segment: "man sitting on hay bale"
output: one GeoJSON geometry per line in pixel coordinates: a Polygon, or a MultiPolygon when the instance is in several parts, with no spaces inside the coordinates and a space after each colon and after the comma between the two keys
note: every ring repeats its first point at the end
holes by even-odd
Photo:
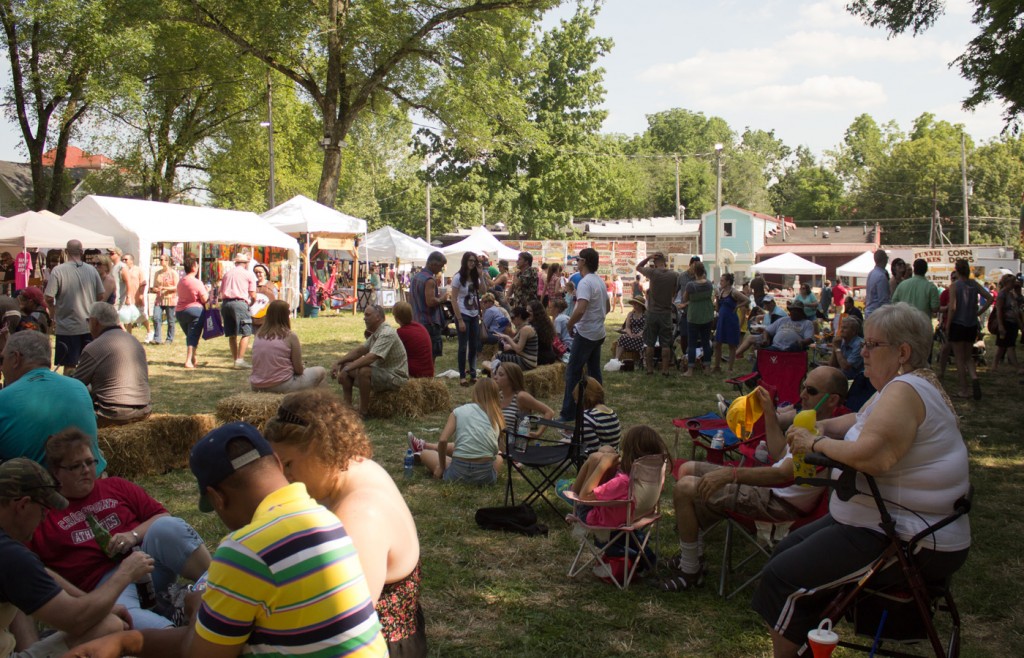
{"type": "Polygon", "coordinates": [[[77,427],[89,436],[92,453],[98,461],[97,474],[103,473],[107,463],[98,447],[96,418],[88,391],[82,383],[72,378],[60,375],[50,370],[51,347],[47,336],[39,332],[25,331],[11,336],[3,350],[1,368],[6,386],[0,392],[0,460],[25,457],[42,464],[45,460],[45,443],[48,437],[68,427],[77,427]]]}
{"type": "Polygon", "coordinates": [[[152,412],[147,360],[144,348],[134,336],[120,327],[118,310],[107,302],[96,302],[91,306],[88,321],[92,340],[83,351],[78,369],[73,373],[73,377],[89,387],[99,427],[132,423],[146,419],[152,412]]]}
{"type": "Polygon", "coordinates": [[[368,415],[371,393],[397,390],[409,380],[407,354],[396,330],[385,322],[384,308],[372,303],[364,310],[364,321],[368,335],[366,342],[339,359],[334,365],[331,372],[342,386],[346,403],[353,406],[353,387],[358,386],[360,394],[359,412],[364,418],[368,415]]]}

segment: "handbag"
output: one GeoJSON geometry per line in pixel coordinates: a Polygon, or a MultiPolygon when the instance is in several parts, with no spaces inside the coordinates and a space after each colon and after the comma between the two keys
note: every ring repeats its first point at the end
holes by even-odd
{"type": "Polygon", "coordinates": [[[208,340],[224,336],[224,331],[220,309],[215,308],[204,309],[202,316],[203,328],[202,339],[208,340]]]}
{"type": "Polygon", "coordinates": [[[514,506],[480,508],[476,511],[475,518],[476,522],[482,529],[503,531],[532,536],[542,535],[547,537],[548,529],[546,525],[538,523],[536,514],[532,508],[524,504],[514,506]]]}

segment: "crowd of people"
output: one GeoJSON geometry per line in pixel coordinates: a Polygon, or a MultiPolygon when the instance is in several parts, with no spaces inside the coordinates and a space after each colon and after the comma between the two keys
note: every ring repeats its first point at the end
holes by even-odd
{"type": "MultiPolygon", "coordinates": [[[[414,459],[434,478],[486,486],[498,481],[509,433],[540,440],[549,428],[529,425],[530,417],[571,425],[582,406],[581,451],[587,458],[571,488],[581,500],[625,499],[630,465],[638,458],[670,452],[656,430],[645,425],[626,428],[606,397],[601,364],[607,315],[616,304],[630,304],[614,354],[640,353],[646,374],[669,377],[678,363],[686,376],[732,369],[748,350],[804,351],[836,314],[829,361],[806,373],[797,408],[815,411],[815,431],[806,430],[761,387],[753,393],[764,416],[766,463],[742,469],[692,461],[681,465],[672,493],[679,553],[667,561],[672,574],[655,584],[666,593],[689,590],[705,580],[704,530],[728,511],[775,524],[808,515],[822,501],[823,489],[794,484],[794,455],[819,452],[874,476],[885,494],[898,492],[907,508],[894,512],[899,536],[908,538],[942,515],[968,488],[967,457],[954,408],[931,364],[935,320],[957,364],[960,397],[982,397],[971,351],[990,306],[999,360],[1018,368],[1015,349],[1024,307],[1017,277],[1002,277],[996,296],[973,279],[966,261],[959,261],[947,292],[928,282],[926,262],[893,264],[891,277],[879,249],[862,316],[843,284],[826,282],[819,297],[804,283],[783,312],[761,276],[741,285],[727,272],[713,285],[699,257],[675,273],[659,251],[637,263],[638,285],[626,301],[620,276],[610,288],[594,249],[581,249],[570,277],[559,262],[535,269],[530,253],[521,252],[514,273],[504,261],[492,270],[482,254],[465,253],[447,292],[438,277],[448,260],[436,251],[409,281],[409,301],[395,305],[393,327],[383,307],[369,302],[362,313],[366,339],[327,368],[306,365],[287,302],[277,299],[266,269],[239,252],[219,285],[220,310],[234,368],[248,369],[251,390],[288,393],[263,430],[233,422],[211,431],[190,451],[201,511],[215,512],[231,532],[212,554],[195,530],[134,483],[109,475],[97,439],[97,428],[140,421],[152,413],[146,351],[130,329],[149,323],[138,301],[146,285],[131,257],[114,248],[93,267],[83,262],[81,245],[72,240],[42,289],[26,287],[0,327],[0,457],[0,550],[15,568],[0,579],[0,603],[10,604],[0,646],[98,655],[189,655],[228,646],[253,652],[304,653],[332,643],[354,656],[426,655],[425,619],[420,605],[421,559],[415,521],[390,475],[376,463],[364,423],[374,394],[400,389],[412,377],[433,377],[450,316],[456,326],[459,382],[471,389],[471,401],[452,410],[434,442],[407,433],[414,459]],[[560,407],[551,406],[527,392],[524,373],[559,360],[566,363],[560,407]],[[40,641],[25,617],[32,616],[60,631],[40,641]],[[483,345],[498,348],[493,360],[483,364],[483,345]],[[181,579],[192,583],[188,596],[175,596],[181,579]],[[61,415],[45,411],[54,398],[62,401],[61,415]],[[324,387],[329,372],[341,395],[324,387]]],[[[794,656],[819,616],[827,592],[857,576],[881,550],[876,511],[864,496],[829,502],[829,513],[781,541],[760,582],[753,606],[769,625],[776,656],[794,656]]],[[[152,279],[156,298],[150,342],[173,342],[175,321],[186,336],[185,369],[199,366],[196,353],[211,293],[198,277],[198,263],[186,256],[181,277],[166,256],[152,279]]],[[[966,517],[938,533],[922,552],[927,578],[946,578],[964,563],[971,540],[966,517]]],[[[587,521],[616,523],[618,516],[584,510],[587,521]]]]}

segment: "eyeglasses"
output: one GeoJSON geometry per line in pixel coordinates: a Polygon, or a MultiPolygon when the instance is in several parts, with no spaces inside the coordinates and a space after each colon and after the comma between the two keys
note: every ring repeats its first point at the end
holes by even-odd
{"type": "Polygon", "coordinates": [[[883,341],[875,341],[865,340],[862,346],[862,350],[866,352],[870,352],[879,347],[889,347],[896,346],[895,344],[883,341]]]}
{"type": "Polygon", "coordinates": [[[75,471],[92,469],[98,464],[98,460],[94,459],[89,459],[83,461],[60,467],[61,468],[68,471],[75,471]]]}
{"type": "Polygon", "coordinates": [[[802,384],[801,389],[805,391],[812,396],[816,396],[823,391],[811,385],[802,384]]]}

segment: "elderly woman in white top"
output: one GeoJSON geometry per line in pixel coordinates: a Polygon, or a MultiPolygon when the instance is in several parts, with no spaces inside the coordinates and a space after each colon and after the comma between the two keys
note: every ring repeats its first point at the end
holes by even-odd
{"type": "MultiPolygon", "coordinates": [[[[924,315],[904,302],[878,308],[866,322],[863,349],[865,373],[878,392],[859,412],[820,422],[816,434],[793,426],[787,433],[793,453],[818,452],[875,478],[884,499],[900,502],[889,507],[898,534],[905,540],[953,512],[955,502],[969,490],[968,455],[951,402],[927,364],[933,327],[924,315]]],[[[859,494],[845,502],[832,495],[827,516],[789,535],[779,546],[763,573],[752,607],[770,624],[775,656],[795,656],[808,631],[817,624],[835,586],[857,580],[888,543],[879,529],[880,515],[871,496],[859,494]]],[[[927,581],[948,577],[965,562],[971,541],[969,523],[966,515],[920,542],[917,559],[927,581]]],[[[858,491],[869,491],[863,476],[858,474],[858,491]]]]}

